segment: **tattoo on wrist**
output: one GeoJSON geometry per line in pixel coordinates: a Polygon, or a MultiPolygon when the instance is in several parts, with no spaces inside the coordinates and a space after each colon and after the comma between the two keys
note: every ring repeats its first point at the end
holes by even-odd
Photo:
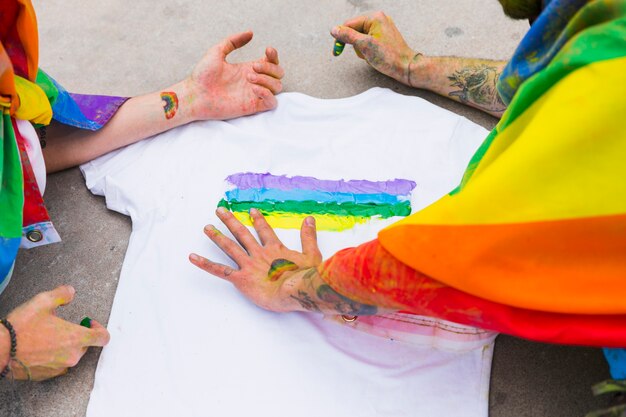
{"type": "Polygon", "coordinates": [[[476,65],[478,66],[466,67],[454,72],[453,76],[448,76],[452,86],[460,89],[447,94],[451,97],[457,97],[463,103],[476,105],[490,111],[499,112],[506,110],[506,106],[500,97],[496,88],[496,84],[500,75],[497,71],[495,67],[484,65],[476,65]]]}
{"type": "Polygon", "coordinates": [[[373,315],[378,311],[376,306],[369,305],[356,302],[338,293],[327,284],[323,284],[317,288],[316,292],[319,299],[333,306],[333,307],[339,314],[352,315],[373,315]]]}
{"type": "Polygon", "coordinates": [[[309,311],[320,312],[321,311],[318,305],[311,297],[306,291],[298,290],[297,296],[291,295],[290,297],[295,300],[305,309],[309,311]]]}
{"type": "Polygon", "coordinates": [[[174,117],[178,109],[178,105],[179,103],[178,98],[175,92],[162,92],[160,95],[163,103],[163,107],[166,119],[170,119],[174,117]]]}
{"type": "Polygon", "coordinates": [[[42,126],[36,130],[40,143],[41,148],[43,149],[45,148],[47,144],[46,139],[47,139],[47,135],[46,126],[42,126]]]}
{"type": "Polygon", "coordinates": [[[334,314],[351,315],[376,315],[378,310],[376,306],[360,303],[352,300],[338,293],[322,280],[317,268],[311,268],[302,275],[303,288],[297,290],[297,295],[290,295],[290,297],[298,302],[305,310],[317,312],[329,312],[334,314]]]}
{"type": "Polygon", "coordinates": [[[288,260],[284,259],[275,259],[271,264],[267,276],[269,280],[273,282],[276,281],[286,272],[298,270],[300,268],[296,264],[288,260]]]}

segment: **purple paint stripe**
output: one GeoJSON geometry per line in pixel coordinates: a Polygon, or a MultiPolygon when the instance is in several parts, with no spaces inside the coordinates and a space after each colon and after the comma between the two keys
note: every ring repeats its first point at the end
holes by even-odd
{"type": "Polygon", "coordinates": [[[322,180],[311,177],[298,176],[288,177],[284,175],[278,176],[267,173],[238,173],[228,176],[226,180],[240,189],[261,188],[271,189],[272,188],[286,191],[298,189],[301,190],[313,190],[331,192],[338,192],[358,194],[367,193],[367,194],[380,193],[384,193],[394,195],[408,195],[416,186],[416,182],[403,179],[397,179],[385,181],[349,180],[322,180]]]}

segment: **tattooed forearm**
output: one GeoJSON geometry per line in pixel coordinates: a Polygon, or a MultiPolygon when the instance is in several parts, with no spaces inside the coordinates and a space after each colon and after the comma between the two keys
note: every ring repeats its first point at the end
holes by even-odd
{"type": "Polygon", "coordinates": [[[316,292],[319,299],[327,303],[333,307],[337,313],[351,315],[375,315],[377,312],[377,307],[375,306],[359,303],[352,300],[338,293],[327,284],[323,284],[318,287],[316,292]]]}
{"type": "Polygon", "coordinates": [[[478,65],[463,68],[454,72],[452,76],[448,76],[452,86],[459,89],[449,93],[449,97],[456,97],[462,102],[466,104],[471,104],[492,112],[501,112],[505,110],[506,106],[500,97],[495,86],[500,75],[495,67],[484,65],[478,65]]]}
{"type": "Polygon", "coordinates": [[[319,312],[330,314],[353,315],[374,315],[378,313],[378,307],[357,302],[337,292],[324,281],[315,267],[310,269],[294,274],[293,279],[286,287],[296,294],[290,294],[289,297],[297,302],[304,309],[308,311],[319,312]]]}
{"type": "Polygon", "coordinates": [[[298,296],[290,295],[290,297],[295,300],[305,309],[309,311],[320,312],[322,311],[317,304],[306,291],[298,290],[298,296]]]}

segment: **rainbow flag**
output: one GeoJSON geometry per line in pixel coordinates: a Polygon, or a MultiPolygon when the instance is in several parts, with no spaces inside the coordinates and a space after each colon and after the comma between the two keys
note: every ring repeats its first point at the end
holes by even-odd
{"type": "Polygon", "coordinates": [[[315,216],[318,230],[337,231],[345,230],[366,222],[373,218],[382,219],[393,217],[407,217],[411,212],[410,196],[417,183],[403,179],[383,181],[351,180],[325,180],[300,176],[289,177],[284,175],[278,176],[267,173],[236,173],[225,179],[233,188],[227,191],[218,205],[232,211],[241,222],[247,225],[252,225],[248,210],[255,208],[261,211],[273,228],[300,228],[303,220],[308,216],[315,216]]]}

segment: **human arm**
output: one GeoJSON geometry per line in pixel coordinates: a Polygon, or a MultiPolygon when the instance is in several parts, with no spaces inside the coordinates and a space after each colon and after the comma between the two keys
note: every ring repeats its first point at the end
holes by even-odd
{"type": "MultiPolygon", "coordinates": [[[[71,302],[74,297],[75,291],[71,286],[62,286],[50,291],[41,293],[12,311],[7,318],[15,330],[17,342],[16,360],[12,360],[10,364],[13,379],[30,379],[38,381],[61,375],[67,372],[68,368],[76,365],[90,346],[105,346],[109,340],[109,333],[103,326],[94,320],[91,321],[91,328],[86,328],[66,321],[56,316],[56,308],[71,302]]],[[[0,324],[0,371],[9,363],[10,338],[9,333],[5,327],[0,324]]]]}
{"type": "Polygon", "coordinates": [[[227,62],[226,58],[229,53],[247,44],[252,38],[252,32],[244,32],[230,36],[211,48],[193,70],[191,75],[182,81],[159,91],[129,99],[103,128],[95,132],[77,129],[57,124],[51,125],[46,132],[46,145],[43,151],[48,173],[54,172],[81,164],[109,152],[178,126],[197,120],[228,119],[272,109],[276,106],[275,94],[282,90],[281,78],[285,74],[279,63],[277,51],[267,47],[264,57],[252,62],[233,64],[227,62]]]}
{"type": "Polygon", "coordinates": [[[307,217],[303,223],[301,231],[302,252],[294,251],[285,247],[259,211],[252,208],[250,214],[260,242],[249,231],[231,212],[221,207],[217,211],[217,215],[235,237],[240,244],[228,238],[211,225],[205,227],[205,234],[238,265],[239,269],[216,263],[196,254],[191,254],[189,258],[192,263],[209,273],[229,281],[240,291],[253,302],[264,309],[281,312],[294,311],[320,312],[326,314],[373,315],[392,310],[382,307],[358,302],[336,291],[324,281],[319,270],[323,258],[318,248],[314,217],[307,217]]]}
{"type": "Polygon", "coordinates": [[[506,108],[496,89],[496,83],[507,62],[482,59],[455,57],[443,57],[427,56],[410,48],[390,18],[380,11],[372,14],[355,17],[332,29],[331,34],[338,40],[353,46],[358,56],[364,59],[376,70],[408,86],[429,90],[441,95],[484,111],[499,118],[506,108]]]}

